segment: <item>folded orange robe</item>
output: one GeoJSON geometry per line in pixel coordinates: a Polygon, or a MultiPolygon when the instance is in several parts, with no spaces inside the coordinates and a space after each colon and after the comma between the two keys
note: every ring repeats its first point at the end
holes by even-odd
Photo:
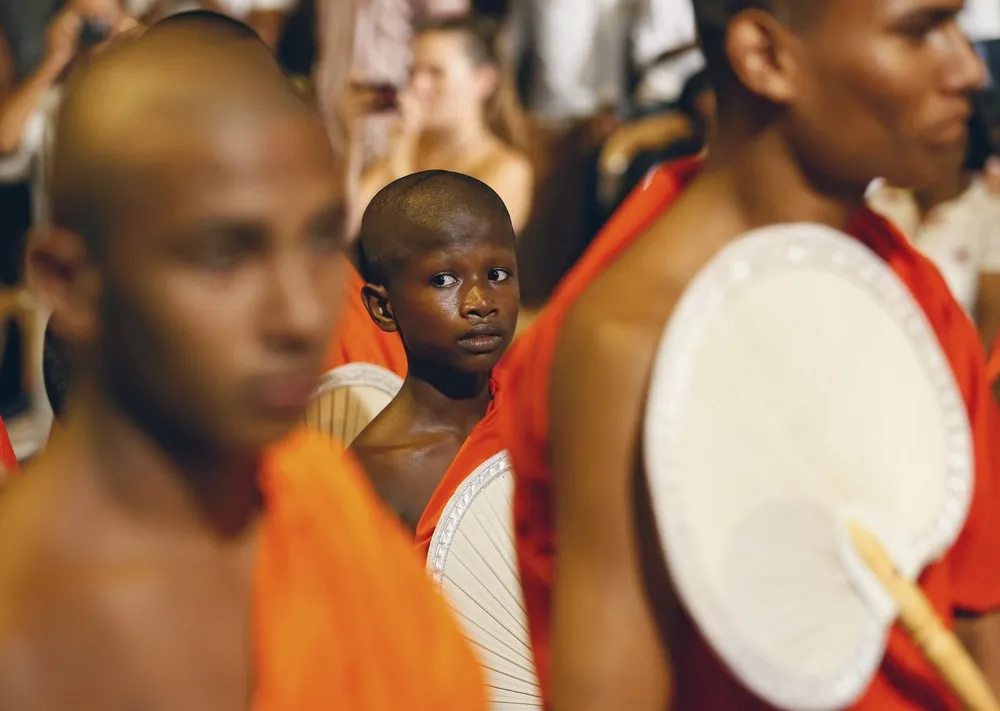
{"type": "MultiPolygon", "coordinates": [[[[561,285],[534,326],[514,346],[508,357],[508,403],[501,414],[505,438],[516,470],[515,519],[519,559],[535,656],[544,693],[548,699],[550,610],[555,538],[549,440],[549,381],[556,343],[564,316],[581,293],[663,213],[697,169],[697,163],[686,161],[661,167],[623,205],[561,285]]],[[[976,465],[975,496],[963,533],[945,559],[925,570],[920,583],[939,613],[950,624],[955,608],[979,613],[1000,609],[1000,499],[996,474],[1000,449],[989,444],[1000,440],[996,404],[987,389],[984,359],[976,332],[933,265],[883,219],[865,210],[849,230],[889,264],[921,305],[945,351],[964,397],[973,429],[976,465]]],[[[770,708],[745,690],[719,662],[688,618],[681,623],[673,652],[675,678],[679,680],[675,709],[686,711],[725,709],[757,710],[770,708]]],[[[865,711],[908,711],[958,708],[954,699],[898,628],[892,634],[884,662],[868,693],[855,708],[865,711]]]]}
{"type": "Polygon", "coordinates": [[[365,282],[355,267],[345,257],[345,286],[346,296],[336,333],[326,356],[325,371],[350,363],[369,363],[383,367],[403,377],[407,374],[407,362],[401,339],[397,333],[382,331],[372,320],[361,298],[361,290],[365,282]]]}
{"type": "Polygon", "coordinates": [[[0,466],[2,466],[7,476],[19,473],[19,465],[7,431],[1,418],[0,421],[0,466]]]}
{"type": "Polygon", "coordinates": [[[503,408],[504,389],[500,372],[496,370],[490,385],[492,400],[483,419],[474,428],[445,473],[422,514],[416,528],[415,541],[421,560],[426,559],[432,537],[445,507],[452,496],[461,484],[484,462],[505,449],[499,412],[503,408]]]}
{"type": "Polygon", "coordinates": [[[360,470],[346,454],[322,435],[302,432],[277,446],[265,459],[260,478],[266,512],[262,520],[254,581],[253,629],[255,676],[253,711],[316,711],[339,709],[359,711],[486,711],[485,694],[480,667],[442,600],[416,558],[408,535],[380,502],[360,470]]]}

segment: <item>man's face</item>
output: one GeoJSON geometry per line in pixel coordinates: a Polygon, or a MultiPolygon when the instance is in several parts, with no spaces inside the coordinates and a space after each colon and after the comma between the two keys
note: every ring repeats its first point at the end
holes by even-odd
{"type": "Polygon", "coordinates": [[[828,179],[855,184],[880,176],[899,186],[920,187],[933,183],[943,172],[954,172],[962,161],[966,140],[966,126],[970,113],[969,92],[984,82],[983,66],[955,21],[964,0],[825,0],[811,28],[804,31],[798,44],[796,96],[787,106],[786,127],[807,168],[828,179]]]}
{"type": "Polygon", "coordinates": [[[460,216],[447,231],[460,238],[414,257],[392,277],[389,289],[389,300],[399,332],[411,358],[468,373],[488,373],[497,363],[512,340],[518,316],[519,294],[513,232],[509,220],[484,214],[460,216]]]}
{"type": "Polygon", "coordinates": [[[283,435],[297,422],[312,392],[339,311],[345,199],[342,171],[320,124],[307,116],[249,117],[234,121],[217,121],[211,129],[166,129],[156,161],[149,167],[149,192],[142,209],[112,220],[101,286],[100,356],[106,381],[121,404],[155,434],[225,451],[254,451],[283,435]]]}

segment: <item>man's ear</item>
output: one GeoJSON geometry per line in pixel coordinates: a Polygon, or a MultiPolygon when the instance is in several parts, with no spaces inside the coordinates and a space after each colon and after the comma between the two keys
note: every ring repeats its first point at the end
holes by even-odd
{"type": "Polygon", "coordinates": [[[362,288],[362,299],[370,316],[380,329],[386,332],[396,332],[398,328],[389,299],[388,290],[384,286],[366,282],[362,288]]]}
{"type": "Polygon", "coordinates": [[[69,343],[79,343],[92,340],[97,332],[100,288],[100,280],[96,266],[89,257],[84,240],[74,233],[57,227],[35,230],[28,239],[26,266],[29,280],[45,303],[52,309],[51,321],[54,331],[69,343]]]}
{"type": "Polygon", "coordinates": [[[750,9],[742,12],[732,19],[727,29],[725,41],[725,50],[730,65],[738,80],[751,92],[774,104],[781,105],[789,103],[795,96],[797,69],[795,46],[800,40],[784,25],[769,12],[750,9]]]}

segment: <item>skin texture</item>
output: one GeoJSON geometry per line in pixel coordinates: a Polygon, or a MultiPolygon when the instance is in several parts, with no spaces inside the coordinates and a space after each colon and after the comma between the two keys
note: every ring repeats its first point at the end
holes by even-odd
{"type": "Polygon", "coordinates": [[[413,39],[413,67],[410,85],[399,93],[400,122],[388,156],[375,164],[363,175],[360,187],[360,205],[362,209],[380,188],[398,178],[414,172],[431,169],[445,169],[471,175],[490,186],[502,197],[517,233],[527,221],[531,207],[534,187],[533,170],[527,157],[504,144],[488,127],[485,104],[498,87],[498,68],[491,65],[475,65],[467,49],[469,41],[460,31],[427,31],[413,39]]]}
{"type": "Polygon", "coordinates": [[[407,177],[387,187],[371,204],[362,225],[361,246],[365,253],[387,261],[389,269],[376,269],[363,293],[371,317],[383,330],[400,332],[408,360],[408,373],[401,391],[352,444],[352,450],[363,464],[377,491],[413,532],[428,502],[457,453],[490,404],[489,376],[513,337],[517,322],[519,297],[513,228],[502,201],[489,187],[468,176],[436,171],[407,177]],[[471,329],[481,329],[492,338],[483,343],[467,340],[471,329]]]}
{"type": "MultiPolygon", "coordinates": [[[[553,709],[661,711],[669,707],[682,680],[673,678],[668,634],[678,605],[666,585],[662,556],[647,543],[654,538],[647,507],[640,440],[648,377],[655,348],[677,300],[688,282],[725,244],[750,228],[781,222],[814,221],[844,229],[849,214],[862,205],[865,186],[880,174],[899,184],[921,186],[961,160],[969,106],[965,95],[982,80],[982,70],[953,19],[962,6],[958,0],[838,0],[817,2],[809,20],[792,29],[764,11],[745,10],[730,21],[724,47],[731,69],[718,94],[718,124],[704,169],[673,206],[583,293],[563,324],[552,370],[550,427],[556,510],[557,556],[553,607],[552,685],[553,709]]],[[[968,622],[971,650],[993,649],[992,620],[968,622]]],[[[995,672],[995,655],[981,655],[989,675],[995,672]]]]}
{"type": "Polygon", "coordinates": [[[250,581],[259,512],[257,461],[262,449],[294,427],[320,367],[338,308],[345,205],[341,159],[330,148],[320,120],[295,98],[263,44],[216,20],[174,19],[104,51],[70,78],[57,136],[60,151],[53,167],[54,212],[60,227],[31,247],[30,263],[53,309],[52,326],[74,353],[72,396],[64,421],[28,476],[7,489],[0,507],[4,567],[0,573],[0,707],[26,709],[75,709],[84,697],[88,708],[247,709],[253,687],[250,662],[250,581]]]}

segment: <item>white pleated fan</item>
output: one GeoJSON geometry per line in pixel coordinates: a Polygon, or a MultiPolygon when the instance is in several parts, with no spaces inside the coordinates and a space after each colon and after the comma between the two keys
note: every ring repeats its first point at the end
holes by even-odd
{"type": "Polygon", "coordinates": [[[798,223],[749,232],[720,253],[691,284],[671,318],[655,360],[646,415],[644,445],[652,504],[671,574],[686,609],[718,655],[747,688],[776,707],[811,711],[844,708],[864,694],[884,655],[889,628],[896,619],[915,637],[934,635],[933,643],[919,646],[971,709],[997,709],[975,666],[934,615],[912,580],[951,546],[964,524],[972,494],[973,468],[970,431],[963,401],[941,347],[919,306],[888,266],[859,242],[826,227],[798,223]]]}
{"type": "Polygon", "coordinates": [[[305,416],[307,425],[333,437],[346,446],[350,444],[365,427],[385,408],[398,392],[403,382],[399,376],[383,367],[367,363],[349,363],[333,369],[322,377],[305,416]]]}
{"type": "Polygon", "coordinates": [[[543,707],[533,660],[514,543],[513,508],[514,481],[509,456],[501,451],[479,466],[456,491],[445,508],[429,547],[427,570],[448,601],[472,645],[484,670],[492,711],[531,711],[543,707]]]}

